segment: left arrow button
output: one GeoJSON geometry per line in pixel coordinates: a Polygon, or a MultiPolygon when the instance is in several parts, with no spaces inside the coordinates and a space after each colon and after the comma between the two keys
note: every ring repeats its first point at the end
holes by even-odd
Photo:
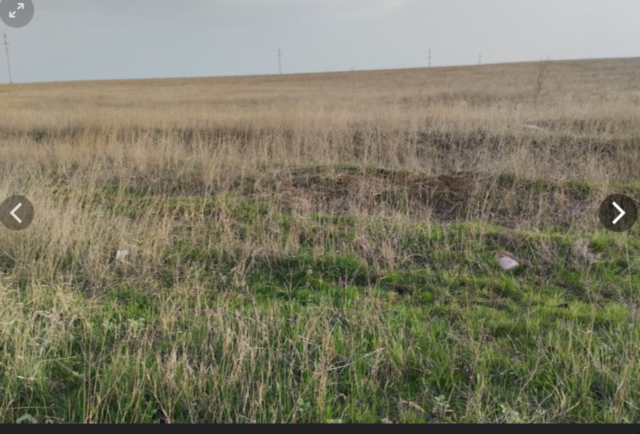
{"type": "Polygon", "coordinates": [[[25,196],[12,196],[4,201],[0,206],[0,221],[9,229],[15,231],[23,230],[30,226],[34,219],[35,215],[35,211],[31,202],[25,196]]]}
{"type": "Polygon", "coordinates": [[[10,215],[20,224],[22,224],[22,220],[15,214],[22,206],[24,204],[20,203],[10,212],[10,215]]]}

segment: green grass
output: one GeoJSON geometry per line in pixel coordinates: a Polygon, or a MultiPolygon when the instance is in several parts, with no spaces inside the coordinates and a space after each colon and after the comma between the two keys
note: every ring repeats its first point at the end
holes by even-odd
{"type": "MultiPolygon", "coordinates": [[[[438,223],[363,215],[313,213],[309,216],[270,207],[260,198],[225,193],[207,198],[181,197],[151,197],[131,191],[109,190],[91,200],[114,201],[113,214],[134,217],[147,213],[172,213],[185,222],[161,255],[162,268],[156,272],[140,272],[114,262],[111,276],[99,290],[82,291],[84,276],[80,257],[59,264],[72,280],[46,285],[34,280],[1,288],[6,321],[0,324],[0,422],[14,422],[28,414],[38,421],[67,422],[540,422],[640,422],[640,321],[640,246],[636,232],[625,235],[549,225],[535,230],[513,228],[481,221],[438,223]],[[203,212],[209,216],[224,215],[229,225],[203,224],[195,237],[188,217],[203,212]],[[505,250],[518,257],[525,266],[513,272],[505,272],[497,266],[496,255],[505,250]],[[243,239],[271,248],[243,254],[243,239]],[[224,232],[229,230],[238,244],[226,246],[224,232]],[[587,246],[586,255],[574,250],[577,242],[587,246]]],[[[588,194],[590,187],[574,184],[576,194],[588,194]]]]}

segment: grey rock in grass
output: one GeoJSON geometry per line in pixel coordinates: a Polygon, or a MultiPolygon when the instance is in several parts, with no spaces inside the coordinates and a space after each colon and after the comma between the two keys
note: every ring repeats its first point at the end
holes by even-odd
{"type": "Polygon", "coordinates": [[[498,258],[499,265],[506,271],[510,271],[515,269],[519,267],[520,263],[514,259],[508,256],[504,255],[499,255],[498,258]]]}
{"type": "Polygon", "coordinates": [[[115,257],[116,261],[123,261],[128,257],[130,253],[129,250],[118,250],[115,257]]]}
{"type": "Polygon", "coordinates": [[[524,127],[523,128],[528,130],[533,131],[544,133],[550,133],[550,131],[546,129],[535,125],[530,124],[526,124],[522,126],[524,127]]]}

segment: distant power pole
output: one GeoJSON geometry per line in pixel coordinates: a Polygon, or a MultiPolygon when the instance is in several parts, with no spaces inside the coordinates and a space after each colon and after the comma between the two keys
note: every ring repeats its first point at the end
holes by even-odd
{"type": "Polygon", "coordinates": [[[432,64],[432,52],[431,48],[429,48],[428,53],[428,67],[431,68],[432,64]]]}
{"type": "Polygon", "coordinates": [[[278,48],[278,53],[279,69],[279,73],[281,76],[282,72],[282,53],[280,48],[278,48]]]}
{"type": "Polygon", "coordinates": [[[4,34],[4,44],[6,52],[7,61],[9,77],[10,84],[12,84],[12,80],[11,67],[10,63],[9,50],[8,48],[9,44],[7,39],[6,32],[4,34]]]}
{"type": "Polygon", "coordinates": [[[479,54],[478,65],[482,65],[482,56],[483,55],[479,54]]]}

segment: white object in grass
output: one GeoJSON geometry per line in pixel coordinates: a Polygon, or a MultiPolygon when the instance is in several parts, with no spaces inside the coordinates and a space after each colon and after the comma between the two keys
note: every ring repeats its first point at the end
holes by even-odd
{"type": "Polygon", "coordinates": [[[549,133],[550,131],[544,128],[540,127],[536,125],[528,124],[524,125],[522,127],[528,130],[546,133],[549,133]]]}
{"type": "Polygon", "coordinates": [[[118,250],[116,254],[116,260],[119,261],[123,261],[129,254],[129,250],[118,250]]]}
{"type": "Polygon", "coordinates": [[[507,271],[510,271],[520,266],[518,262],[511,258],[507,256],[502,256],[498,258],[499,263],[502,268],[507,271]]]}

